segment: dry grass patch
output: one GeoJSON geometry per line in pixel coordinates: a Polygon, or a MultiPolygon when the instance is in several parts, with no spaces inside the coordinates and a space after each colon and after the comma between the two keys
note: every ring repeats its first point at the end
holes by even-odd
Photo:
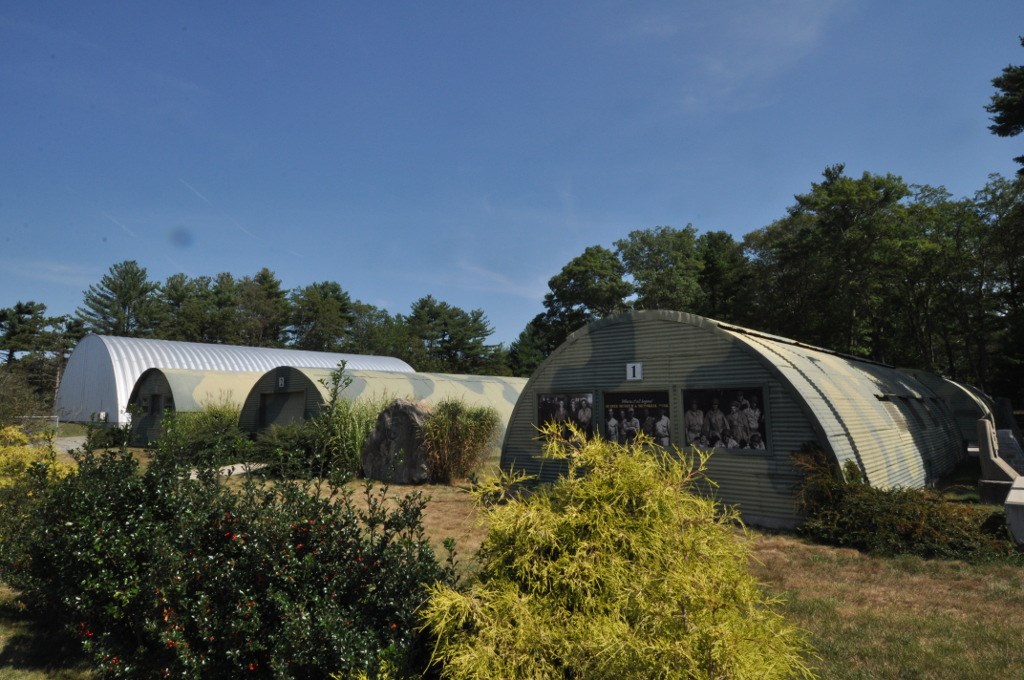
{"type": "MultiPolygon", "coordinates": [[[[429,499],[424,512],[422,524],[433,549],[440,559],[445,558],[444,540],[450,537],[456,541],[456,555],[460,573],[464,574],[473,569],[472,559],[481,545],[487,532],[478,518],[478,512],[467,482],[454,485],[429,484],[416,486],[388,485],[388,495],[392,500],[419,492],[429,499]]],[[[364,482],[351,482],[349,486],[358,507],[365,508],[364,482]]]]}
{"type": "Polygon", "coordinates": [[[1024,647],[1019,642],[1019,632],[1024,629],[1024,568],[1005,564],[969,565],[958,561],[924,560],[914,557],[876,558],[853,551],[810,544],[788,536],[754,533],[754,571],[766,586],[784,599],[791,621],[807,630],[821,657],[819,668],[822,677],[843,679],[892,678],[1024,678],[1024,647]]]}

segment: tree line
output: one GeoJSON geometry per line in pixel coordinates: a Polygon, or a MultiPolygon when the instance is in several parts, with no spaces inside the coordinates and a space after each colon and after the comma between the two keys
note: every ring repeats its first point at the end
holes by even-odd
{"type": "Polygon", "coordinates": [[[528,374],[576,328],[606,316],[633,309],[668,309],[690,312],[883,363],[930,370],[1004,396],[1020,398],[1024,366],[1024,248],[1024,183],[995,176],[971,199],[955,199],[942,187],[911,185],[893,174],[849,177],[841,164],[825,168],[822,179],[796,198],[783,217],[736,240],[726,232],[662,226],[631,232],[611,247],[589,246],[550,280],[542,310],[510,346],[510,363],[515,373],[528,374]]]}
{"type": "Polygon", "coordinates": [[[395,314],[352,298],[337,281],[321,281],[287,291],[269,268],[238,279],[230,273],[193,277],[178,273],[156,283],[135,260],[118,263],[83,293],[83,303],[72,317],[48,318],[45,305],[31,300],[0,310],[0,351],[8,367],[18,366],[41,393],[55,389],[62,359],[84,333],[392,356],[404,359],[420,371],[527,376],[576,329],[597,319],[633,309],[669,309],[689,312],[889,364],[931,370],[996,394],[1019,398],[1024,377],[1024,298],[1024,183],[995,176],[971,198],[955,199],[943,188],[908,184],[892,174],[849,177],[841,164],[825,168],[822,180],[794,199],[785,216],[738,239],[726,232],[664,226],[634,230],[610,246],[590,245],[549,280],[541,309],[509,347],[488,341],[494,330],[482,309],[465,310],[427,295],[414,302],[407,314],[395,314]]]}
{"type": "Polygon", "coordinates": [[[483,310],[465,310],[427,295],[414,302],[407,314],[395,314],[352,298],[337,281],[321,281],[287,291],[270,268],[238,279],[230,273],[193,277],[178,273],[158,283],[135,260],[118,263],[83,293],[83,302],[73,316],[49,317],[44,304],[28,300],[0,310],[0,354],[8,369],[17,367],[39,394],[53,394],[69,350],[87,332],[120,336],[395,356],[422,371],[527,376],[576,329],[597,319],[633,309],[669,309],[689,312],[890,364],[931,370],[1000,395],[1020,398],[1024,373],[1024,263],[1024,183],[995,176],[971,198],[955,199],[943,188],[909,184],[894,174],[847,176],[842,165],[834,165],[805,193],[796,195],[785,216],[738,239],[726,232],[664,226],[634,230],[610,246],[590,245],[549,280],[542,308],[509,347],[488,341],[494,330],[483,310]]]}

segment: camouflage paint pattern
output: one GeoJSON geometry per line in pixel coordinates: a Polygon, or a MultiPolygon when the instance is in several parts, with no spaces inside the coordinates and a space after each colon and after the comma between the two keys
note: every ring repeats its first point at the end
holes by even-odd
{"type": "Polygon", "coordinates": [[[806,442],[814,442],[842,463],[853,460],[873,486],[924,486],[952,468],[964,449],[950,410],[932,390],[906,373],[891,367],[694,315],[670,311],[638,311],[607,318],[575,331],[534,373],[510,419],[501,457],[502,468],[522,470],[548,482],[562,472],[559,465],[538,458],[537,419],[539,397],[548,394],[594,394],[593,413],[603,415],[605,399],[611,404],[618,393],[665,390],[670,397],[671,442],[684,442],[684,391],[756,388],[762,396],[768,446],[763,450],[716,448],[709,462],[709,477],[718,485],[708,490],[724,502],[737,505],[748,522],[765,526],[790,527],[799,521],[794,492],[800,477],[790,458],[806,442]],[[627,368],[638,364],[643,370],[631,376],[627,368]]]}
{"type": "MultiPolygon", "coordinates": [[[[352,381],[341,394],[343,398],[355,400],[407,399],[433,405],[450,398],[460,399],[468,405],[493,407],[499,414],[499,435],[487,454],[484,471],[491,474],[497,470],[500,453],[500,444],[513,409],[527,380],[523,378],[429,373],[403,373],[380,371],[347,370],[343,373],[352,381]]],[[[253,387],[244,403],[240,423],[243,429],[253,432],[275,423],[272,419],[261,422],[260,409],[267,396],[276,393],[303,394],[302,417],[311,418],[327,399],[331,370],[294,367],[280,367],[263,375],[253,387]]]]}

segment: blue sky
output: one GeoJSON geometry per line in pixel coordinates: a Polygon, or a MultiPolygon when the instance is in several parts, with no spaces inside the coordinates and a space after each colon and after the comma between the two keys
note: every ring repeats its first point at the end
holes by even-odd
{"type": "Polygon", "coordinates": [[[829,164],[845,163],[848,175],[897,173],[909,183],[943,185],[957,197],[973,195],[993,172],[1011,176],[1024,139],[998,139],[987,130],[991,81],[1005,65],[1023,63],[1024,4],[1019,1],[727,0],[699,2],[139,2],[33,2],[0,4],[0,308],[34,298],[55,314],[71,313],[82,303],[82,292],[118,262],[134,258],[160,282],[173,273],[251,275],[266,265],[290,288],[334,279],[354,297],[401,314],[426,293],[468,310],[481,307],[495,327],[494,341],[511,342],[541,308],[547,280],[589,245],[610,246],[630,231],[664,225],[733,232],[738,238],[777,219],[829,164]]]}

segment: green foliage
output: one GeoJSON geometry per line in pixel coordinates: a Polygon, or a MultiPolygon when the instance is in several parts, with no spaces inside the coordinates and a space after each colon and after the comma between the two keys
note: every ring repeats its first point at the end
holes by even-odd
{"type": "Polygon", "coordinates": [[[53,613],[76,633],[89,657],[110,677],[216,677],[299,678],[366,675],[373,677],[384,663],[407,671],[417,656],[416,609],[425,598],[425,584],[451,579],[451,572],[439,563],[422,533],[423,498],[417,495],[392,500],[385,489],[364,488],[365,499],[358,503],[349,490],[329,486],[327,495],[300,483],[266,485],[251,480],[227,487],[207,468],[194,481],[179,460],[158,454],[144,474],[125,452],[78,453],[79,473],[58,483],[45,497],[34,521],[24,528],[31,546],[30,558],[14,579],[30,606],[53,613]]]}
{"type": "Polygon", "coordinates": [[[1012,557],[1017,554],[1007,532],[1004,514],[969,504],[949,502],[929,489],[877,489],[868,484],[855,464],[849,461],[844,469],[845,481],[840,478],[838,469],[824,452],[813,446],[805,446],[794,458],[794,463],[804,474],[799,497],[806,519],[799,529],[800,534],[818,542],[883,555],[910,554],[925,558],[937,558],[979,561],[1012,557]]]}
{"type": "Polygon", "coordinates": [[[796,195],[796,204],[789,209],[789,216],[747,236],[747,246],[755,256],[755,279],[775,285],[762,288],[761,316],[775,328],[765,329],[843,352],[879,358],[876,345],[880,341],[877,320],[887,312],[890,299],[885,293],[895,288],[904,263],[899,261],[905,237],[901,201],[910,193],[902,178],[865,173],[859,178],[846,177],[842,163],[824,169],[824,181],[812,184],[810,193],[796,195]]]}
{"type": "Polygon", "coordinates": [[[313,418],[283,426],[274,426],[259,436],[254,447],[254,459],[269,464],[269,472],[278,476],[306,478],[333,477],[339,480],[356,476],[361,468],[361,454],[363,445],[376,424],[377,417],[390,400],[386,395],[373,399],[350,400],[343,397],[343,392],[352,379],[344,374],[345,361],[322,383],[327,390],[327,399],[318,414],[313,418]]]}
{"type": "Polygon", "coordinates": [[[468,374],[503,375],[508,372],[506,354],[504,346],[487,344],[485,339],[493,333],[493,328],[482,310],[478,309],[469,312],[428,295],[414,302],[409,315],[405,320],[409,336],[407,350],[401,356],[419,371],[468,374]]]}
{"type": "Polygon", "coordinates": [[[16,352],[25,352],[39,349],[46,327],[52,324],[54,320],[45,316],[46,305],[32,301],[26,302],[19,302],[10,308],[0,308],[0,351],[6,352],[5,363],[10,364],[14,362],[16,352]]]}
{"type": "Polygon", "coordinates": [[[809,677],[801,635],[774,612],[774,602],[762,592],[748,571],[748,547],[735,530],[737,515],[692,492],[694,482],[702,474],[705,462],[671,454],[642,440],[627,446],[576,437],[566,442],[554,428],[546,433],[546,455],[567,461],[569,474],[525,497],[508,496],[508,479],[480,491],[489,531],[481,550],[481,571],[464,592],[437,584],[422,614],[426,627],[438,640],[434,655],[446,678],[502,677],[625,678],[675,677],[698,678],[768,678],[809,677]],[[506,495],[506,503],[494,503],[495,496],[506,495]]]}
{"type": "Polygon", "coordinates": [[[90,285],[83,295],[83,305],[75,312],[87,330],[94,333],[130,337],[150,336],[157,325],[160,309],[157,291],[160,285],[149,280],[146,269],[132,259],[111,266],[109,272],[102,277],[99,284],[90,285]]]}
{"type": "Polygon", "coordinates": [[[293,346],[299,349],[329,352],[339,352],[344,345],[353,316],[351,298],[337,282],[325,281],[311,284],[295,290],[290,294],[291,319],[288,331],[293,346]]]}
{"type": "Polygon", "coordinates": [[[251,460],[252,442],[238,427],[240,407],[225,401],[207,404],[197,412],[165,412],[161,422],[161,434],[156,443],[156,448],[164,457],[171,458],[183,465],[195,467],[218,466],[251,460]]]}
{"type": "MultiPolygon", "coordinates": [[[[729,322],[754,322],[744,318],[754,289],[749,275],[749,263],[743,251],[742,244],[736,241],[730,233],[723,231],[707,231],[697,238],[696,248],[703,265],[698,276],[700,295],[696,307],[696,313],[706,317],[729,322]]],[[[759,328],[763,323],[754,323],[759,328]]]]}
{"type": "Polygon", "coordinates": [[[239,340],[242,345],[261,347],[276,347],[282,345],[290,311],[287,294],[281,287],[281,282],[272,271],[265,267],[252,276],[243,277],[237,284],[239,306],[237,312],[239,340]]]}
{"type": "Polygon", "coordinates": [[[168,277],[160,291],[162,324],[155,331],[159,338],[180,341],[219,343],[238,343],[240,336],[238,317],[239,301],[238,284],[230,273],[221,273],[215,279],[205,276],[190,278],[181,272],[168,277]]]}
{"type": "Polygon", "coordinates": [[[361,354],[401,357],[407,353],[410,341],[409,330],[402,315],[392,315],[387,311],[357,300],[352,306],[352,318],[343,351],[361,354]]]}
{"type": "Polygon", "coordinates": [[[93,420],[87,426],[85,447],[91,450],[112,449],[120,449],[128,446],[131,439],[131,424],[117,425],[100,423],[93,420]]]}
{"type": "Polygon", "coordinates": [[[311,477],[310,466],[305,462],[311,459],[317,449],[314,434],[308,420],[299,420],[283,425],[274,425],[258,434],[252,449],[252,460],[266,465],[265,472],[272,477],[290,477],[295,470],[301,470],[300,477],[311,477]]]}
{"type": "Polygon", "coordinates": [[[512,374],[519,377],[530,377],[557,346],[550,345],[554,339],[544,326],[543,314],[530,321],[509,348],[509,364],[512,374]]]}
{"type": "Polygon", "coordinates": [[[633,306],[638,309],[661,309],[685,311],[691,311],[701,294],[699,276],[704,264],[696,248],[697,236],[695,227],[688,225],[682,229],[662,226],[646,230],[634,230],[624,239],[615,242],[616,250],[623,264],[633,279],[637,296],[633,306]]]}
{"type": "MultiPolygon", "coordinates": [[[[991,97],[990,103],[984,108],[992,115],[993,124],[988,128],[995,134],[1002,137],[1016,136],[1024,132],[1024,65],[1011,65],[1004,68],[1001,74],[991,81],[998,92],[991,97]]],[[[1024,166],[1024,154],[1013,159],[1018,163],[1024,166]]],[[[1018,169],[1018,175],[1024,177],[1024,167],[1018,169]]],[[[1024,46],[1024,37],[1020,37],[1021,45],[1024,46]]]]}
{"type": "Polygon", "coordinates": [[[426,455],[426,463],[433,483],[449,484],[455,478],[466,478],[480,465],[488,447],[492,445],[498,429],[499,417],[495,408],[469,406],[459,399],[446,399],[434,406],[430,414],[425,418],[420,434],[426,455]]]}
{"type": "Polygon", "coordinates": [[[16,424],[22,416],[43,414],[46,410],[40,397],[36,394],[24,373],[9,365],[0,365],[0,422],[0,427],[16,424]]]}
{"type": "Polygon", "coordinates": [[[583,253],[566,264],[548,283],[549,290],[543,301],[545,311],[530,322],[534,329],[543,333],[543,344],[549,353],[559,346],[569,334],[588,323],[607,316],[624,311],[628,308],[626,299],[633,291],[633,286],[623,278],[627,270],[613,251],[598,245],[586,247],[583,253]]]}
{"type": "Polygon", "coordinates": [[[319,475],[334,474],[354,476],[361,467],[361,454],[363,445],[375,425],[377,416],[389,400],[386,396],[378,399],[353,401],[342,397],[341,393],[351,382],[351,378],[343,374],[346,362],[342,361],[324,384],[328,391],[328,398],[319,414],[309,422],[314,448],[308,461],[309,471],[319,475]]]}

